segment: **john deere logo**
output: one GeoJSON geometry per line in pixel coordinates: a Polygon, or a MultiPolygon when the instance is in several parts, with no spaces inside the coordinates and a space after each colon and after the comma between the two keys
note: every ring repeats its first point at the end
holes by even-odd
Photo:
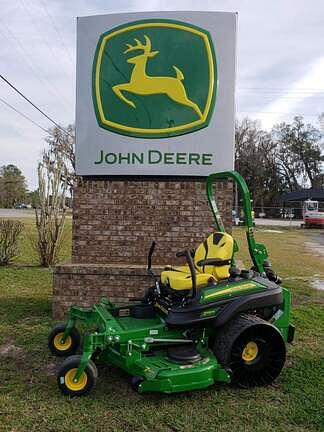
{"type": "Polygon", "coordinates": [[[138,137],[169,137],[195,131],[208,125],[214,105],[217,79],[215,57],[209,32],[188,24],[174,21],[151,20],[130,23],[102,34],[97,45],[93,69],[93,98],[96,115],[99,125],[104,128],[121,134],[138,137]]]}

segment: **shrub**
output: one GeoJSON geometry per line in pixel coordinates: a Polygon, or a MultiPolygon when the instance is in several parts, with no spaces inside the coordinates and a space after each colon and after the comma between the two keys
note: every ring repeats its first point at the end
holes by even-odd
{"type": "Polygon", "coordinates": [[[19,237],[22,231],[24,226],[21,222],[17,221],[9,220],[0,220],[0,265],[3,266],[9,264],[12,259],[16,257],[19,251],[18,244],[19,237]]]}
{"type": "Polygon", "coordinates": [[[61,153],[44,152],[42,160],[38,166],[38,184],[39,206],[35,209],[36,225],[38,237],[35,243],[33,244],[39,256],[41,266],[48,267],[53,265],[57,262],[60,249],[62,245],[66,209],[65,204],[65,200],[68,187],[67,180],[67,170],[61,153]]]}

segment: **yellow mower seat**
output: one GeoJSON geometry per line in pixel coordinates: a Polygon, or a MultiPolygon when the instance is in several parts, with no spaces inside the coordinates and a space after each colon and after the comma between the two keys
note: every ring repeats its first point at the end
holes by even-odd
{"type": "MultiPolygon", "coordinates": [[[[233,255],[234,245],[234,241],[231,235],[223,232],[215,232],[208,237],[204,242],[199,245],[195,252],[194,259],[194,263],[196,271],[197,288],[201,288],[209,283],[216,282],[229,277],[229,269],[233,255]],[[207,259],[214,259],[216,258],[224,261],[224,265],[207,265],[203,266],[199,265],[199,261],[207,259]]],[[[173,290],[188,290],[192,289],[192,282],[190,272],[188,265],[176,267],[167,266],[166,268],[161,274],[161,282],[164,284],[168,284],[173,290]]]]}
{"type": "MultiPolygon", "coordinates": [[[[161,282],[164,284],[168,284],[172,289],[181,291],[184,290],[192,290],[192,280],[190,272],[189,267],[186,267],[189,273],[176,270],[168,270],[162,271],[161,276],[161,282]]],[[[204,273],[200,273],[196,272],[196,278],[197,288],[204,286],[211,282],[216,282],[215,278],[210,274],[204,273]]],[[[186,266],[182,266],[183,268],[186,266]]]]}

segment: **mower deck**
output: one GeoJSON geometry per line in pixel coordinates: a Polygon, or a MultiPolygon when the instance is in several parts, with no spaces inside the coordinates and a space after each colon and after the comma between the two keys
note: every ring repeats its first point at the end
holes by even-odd
{"type": "Polygon", "coordinates": [[[119,367],[131,375],[136,376],[136,390],[141,393],[149,391],[169,393],[180,392],[190,390],[206,388],[219,381],[230,383],[230,375],[220,365],[211,351],[206,348],[200,347],[198,350],[200,356],[200,360],[193,362],[179,361],[179,362],[171,360],[166,351],[162,349],[157,349],[143,356],[134,362],[125,362],[123,357],[119,352],[112,349],[108,349],[103,352],[98,359],[98,362],[109,363],[119,367]]]}

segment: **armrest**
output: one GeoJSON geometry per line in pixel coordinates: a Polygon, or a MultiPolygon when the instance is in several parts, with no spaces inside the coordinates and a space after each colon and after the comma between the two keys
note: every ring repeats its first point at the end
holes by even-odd
{"type": "Polygon", "coordinates": [[[186,257],[189,252],[188,250],[183,250],[176,252],[176,257],[186,257]]]}
{"type": "Polygon", "coordinates": [[[229,265],[231,264],[231,260],[224,260],[217,258],[210,258],[201,260],[196,264],[199,266],[218,266],[229,265]]]}

